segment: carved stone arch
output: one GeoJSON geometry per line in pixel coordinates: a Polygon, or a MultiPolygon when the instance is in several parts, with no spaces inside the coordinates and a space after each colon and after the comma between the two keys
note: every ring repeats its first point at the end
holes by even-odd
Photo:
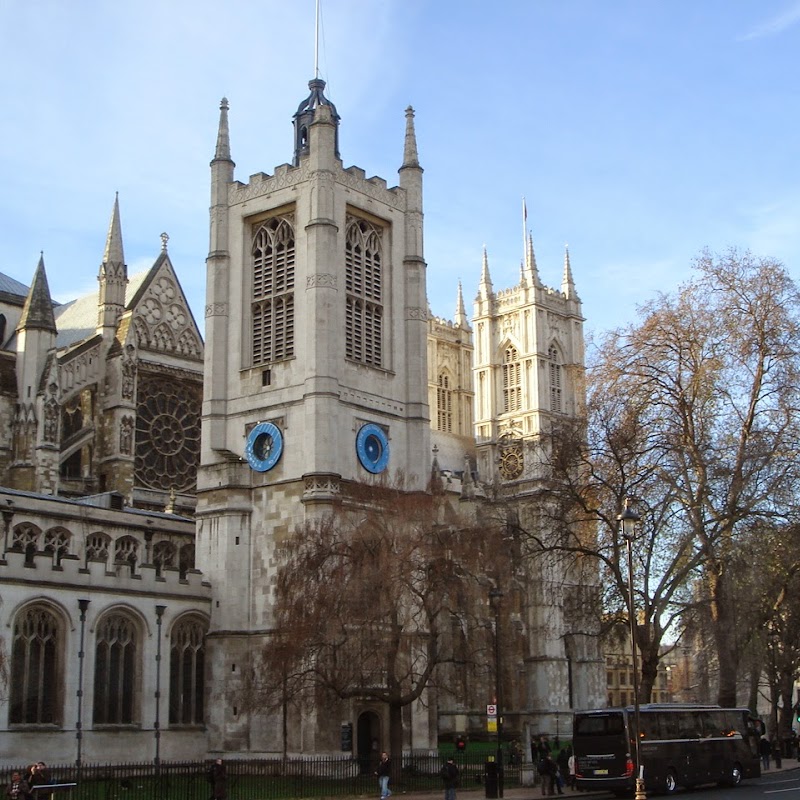
{"type": "Polygon", "coordinates": [[[165,352],[174,352],[176,349],[176,343],[174,334],[170,326],[167,322],[157,324],[153,331],[150,342],[150,348],[165,352]]]}
{"type": "Polygon", "coordinates": [[[186,329],[180,335],[177,344],[177,349],[182,355],[199,358],[201,354],[201,348],[198,338],[193,331],[186,329]]]}
{"type": "Polygon", "coordinates": [[[135,316],[132,325],[135,343],[137,348],[147,347],[150,340],[150,331],[149,327],[145,321],[141,316],[135,316]]]}

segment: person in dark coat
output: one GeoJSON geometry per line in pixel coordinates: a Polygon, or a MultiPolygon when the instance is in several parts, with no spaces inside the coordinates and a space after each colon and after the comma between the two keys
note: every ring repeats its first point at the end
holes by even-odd
{"type": "Polygon", "coordinates": [[[453,757],[449,757],[441,769],[440,773],[444,786],[444,800],[456,800],[456,789],[458,784],[459,770],[455,762],[453,757]]]}
{"type": "Polygon", "coordinates": [[[211,785],[211,793],[210,800],[227,800],[227,778],[225,765],[222,759],[218,758],[210,767],[208,773],[208,780],[211,785]]]}
{"type": "Polygon", "coordinates": [[[6,797],[10,800],[29,800],[30,796],[30,788],[28,783],[19,771],[12,772],[11,780],[7,786],[6,791],[6,797]]]}
{"type": "Polygon", "coordinates": [[[391,762],[387,752],[383,752],[375,773],[379,780],[380,794],[381,799],[384,800],[391,796],[392,792],[388,788],[391,775],[391,762]]]}
{"type": "Polygon", "coordinates": [[[553,796],[558,769],[557,765],[549,751],[548,751],[539,762],[538,769],[539,774],[542,780],[542,796],[553,796]]]}

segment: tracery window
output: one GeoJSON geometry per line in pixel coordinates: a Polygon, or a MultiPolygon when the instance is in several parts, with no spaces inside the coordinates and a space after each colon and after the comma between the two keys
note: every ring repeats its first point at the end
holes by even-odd
{"type": "Polygon", "coordinates": [[[156,569],[156,575],[161,576],[165,567],[175,567],[176,549],[175,545],[168,541],[159,541],[154,546],[152,559],[156,569]]]}
{"type": "Polygon", "coordinates": [[[16,551],[25,553],[25,564],[32,567],[35,563],[34,556],[40,549],[41,529],[32,523],[20,523],[14,527],[12,536],[11,549],[16,551]]]}
{"type": "Polygon", "coordinates": [[[132,724],[138,720],[138,707],[139,631],[134,620],[125,613],[116,612],[108,615],[98,624],[96,638],[94,694],[94,710],[93,719],[95,724],[132,724]]]}
{"type": "Polygon", "coordinates": [[[201,386],[190,381],[168,380],[158,374],[144,374],[140,372],[137,390],[138,397],[135,438],[135,481],[138,486],[165,491],[186,492],[193,491],[196,485],[197,467],[200,456],[200,438],[201,386]]]}
{"type": "Polygon", "coordinates": [[[294,357],[294,296],[295,274],[295,238],[293,213],[269,219],[256,228],[253,238],[252,257],[252,364],[256,366],[294,357]]]}
{"type": "Polygon", "coordinates": [[[503,372],[503,411],[507,413],[521,410],[522,400],[521,373],[521,367],[517,350],[513,347],[508,347],[505,351],[504,355],[503,372]]]}
{"type": "Polygon", "coordinates": [[[131,536],[123,536],[116,540],[114,551],[114,560],[115,564],[125,564],[130,565],[132,572],[134,572],[139,559],[139,543],[137,539],[131,536]]]}
{"type": "Polygon", "coordinates": [[[21,611],[14,620],[11,660],[9,722],[15,724],[55,724],[61,721],[63,693],[60,654],[64,651],[63,629],[55,613],[43,606],[31,606],[21,611]]]}
{"type": "Polygon", "coordinates": [[[71,536],[69,532],[63,528],[57,527],[52,528],[45,532],[45,538],[44,552],[52,554],[53,558],[53,564],[56,566],[60,565],[62,558],[69,553],[69,547],[71,536]]]}
{"type": "Polygon", "coordinates": [[[205,621],[196,617],[189,617],[178,622],[172,630],[170,648],[169,721],[171,725],[182,725],[203,724],[204,720],[205,635],[208,627],[205,621]]]}
{"type": "Polygon", "coordinates": [[[108,558],[111,538],[106,534],[101,532],[95,532],[88,536],[86,542],[86,557],[87,561],[92,560],[107,562],[108,558]]]}
{"type": "Polygon", "coordinates": [[[453,393],[450,387],[449,376],[443,373],[439,375],[437,391],[437,412],[438,430],[446,432],[452,432],[452,397],[453,393]]]}
{"type": "Polygon", "coordinates": [[[562,412],[562,385],[561,366],[559,362],[559,356],[557,348],[554,345],[549,348],[549,374],[550,396],[550,403],[551,411],[558,412],[562,412]]]}
{"type": "Polygon", "coordinates": [[[346,228],[345,263],[346,310],[345,351],[346,357],[361,363],[378,367],[382,365],[382,335],[384,310],[382,298],[382,229],[362,219],[348,216],[346,228]]]}
{"type": "Polygon", "coordinates": [[[185,579],[188,570],[195,568],[195,548],[194,544],[187,544],[180,547],[179,554],[179,572],[180,578],[185,579]]]}

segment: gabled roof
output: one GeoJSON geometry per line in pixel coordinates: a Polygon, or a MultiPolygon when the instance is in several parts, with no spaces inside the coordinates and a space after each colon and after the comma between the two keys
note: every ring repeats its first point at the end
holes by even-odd
{"type": "Polygon", "coordinates": [[[29,290],[28,286],[1,272],[0,273],[0,292],[5,292],[13,295],[17,295],[24,299],[27,295],[29,290]]]}

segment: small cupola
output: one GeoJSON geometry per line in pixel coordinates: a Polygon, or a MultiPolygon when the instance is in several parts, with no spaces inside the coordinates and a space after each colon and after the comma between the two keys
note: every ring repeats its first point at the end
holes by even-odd
{"type": "Polygon", "coordinates": [[[295,144],[293,164],[298,167],[302,155],[309,154],[309,129],[314,119],[316,109],[320,106],[328,106],[331,112],[331,118],[335,127],[335,157],[339,159],[339,118],[334,104],[324,96],[325,81],[319,78],[309,81],[310,94],[299,106],[293,118],[293,122],[295,133],[295,144]]]}

